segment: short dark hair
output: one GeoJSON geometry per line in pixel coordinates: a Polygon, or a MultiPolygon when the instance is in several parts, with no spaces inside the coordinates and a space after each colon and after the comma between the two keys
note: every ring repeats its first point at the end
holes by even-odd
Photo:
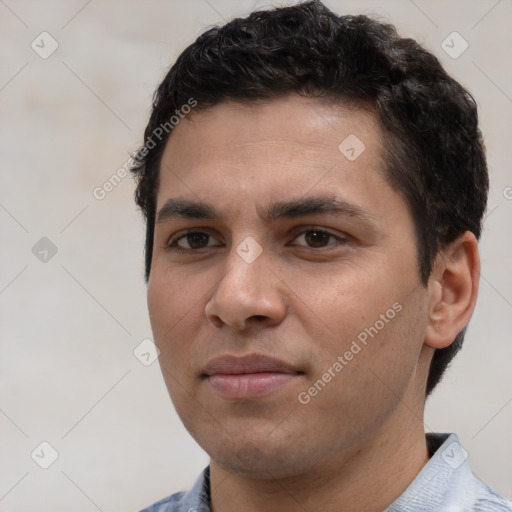
{"type": "MultiPolygon", "coordinates": [[[[371,105],[379,117],[386,141],[384,146],[385,178],[406,200],[415,225],[419,272],[422,283],[426,286],[437,252],[467,230],[480,237],[489,186],[484,145],[479,127],[476,104],[469,92],[446,73],[438,59],[412,39],[399,37],[394,26],[363,15],[337,16],[319,1],[309,1],[297,5],[250,13],[248,17],[235,19],[222,26],[211,28],[197,38],[178,58],[155,93],[151,116],[145,131],[144,145],[136,155],[132,169],[137,181],[135,198],[146,219],[145,276],[148,281],[151,266],[160,162],[170,131],[169,117],[193,100],[199,109],[206,109],[226,100],[248,103],[295,93],[308,98],[328,98],[359,105],[371,105]]],[[[448,347],[435,351],[430,368],[426,390],[427,397],[439,381],[449,363],[462,345],[465,328],[448,347]]]]}

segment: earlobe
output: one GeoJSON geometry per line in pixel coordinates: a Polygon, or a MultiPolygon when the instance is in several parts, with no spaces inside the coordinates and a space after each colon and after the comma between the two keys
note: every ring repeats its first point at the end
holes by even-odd
{"type": "Polygon", "coordinates": [[[474,234],[468,231],[461,235],[453,242],[439,252],[436,258],[433,270],[429,279],[428,288],[429,293],[428,322],[425,337],[425,345],[435,348],[444,348],[450,345],[458,334],[468,323],[475,306],[477,297],[480,272],[480,263],[478,249],[478,243],[474,234]]]}

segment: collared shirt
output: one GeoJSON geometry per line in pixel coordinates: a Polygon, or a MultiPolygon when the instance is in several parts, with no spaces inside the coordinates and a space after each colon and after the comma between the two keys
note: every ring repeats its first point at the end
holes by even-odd
{"type": "MultiPolygon", "coordinates": [[[[512,512],[512,502],[482,482],[473,475],[467,462],[467,454],[462,447],[456,434],[437,434],[431,433],[427,435],[427,443],[431,458],[404,492],[384,512],[512,512]]],[[[210,489],[209,466],[201,474],[190,491],[176,493],[152,505],[140,512],[210,512],[210,489]]]]}

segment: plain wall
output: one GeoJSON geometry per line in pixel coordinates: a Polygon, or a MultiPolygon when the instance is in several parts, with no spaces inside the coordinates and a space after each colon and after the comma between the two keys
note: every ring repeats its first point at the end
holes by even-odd
{"type": "MultiPolygon", "coordinates": [[[[143,221],[132,200],[134,182],[127,176],[100,201],[92,193],[121,168],[141,142],[153,92],[178,54],[209,26],[273,3],[235,0],[123,1],[6,0],[0,3],[0,136],[1,181],[0,194],[1,250],[0,281],[1,340],[0,379],[0,512],[135,511],[169,494],[189,487],[209,459],[184,430],[168,398],[157,362],[145,367],[132,353],[142,340],[152,337],[147,313],[143,275],[143,221]],[[41,461],[52,453],[39,444],[47,440],[60,455],[48,469],[43,469],[31,458],[41,461]],[[42,31],[48,32],[60,46],[45,60],[31,47],[32,40],[41,54],[55,44],[42,31]]],[[[509,1],[334,0],[325,3],[337,12],[372,14],[396,24],[401,34],[413,37],[437,54],[449,72],[473,93],[479,105],[482,130],[486,140],[491,181],[488,215],[481,244],[482,270],[479,302],[461,353],[427,405],[426,430],[458,433],[476,475],[512,498],[512,404],[510,331],[512,326],[511,211],[512,36],[510,29],[512,5],[509,1]],[[470,44],[460,58],[451,58],[440,45],[455,30],[470,44]]]]}

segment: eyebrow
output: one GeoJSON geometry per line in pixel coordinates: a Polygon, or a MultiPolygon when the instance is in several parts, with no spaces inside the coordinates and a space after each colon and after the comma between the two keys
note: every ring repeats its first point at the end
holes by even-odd
{"type": "MultiPolygon", "coordinates": [[[[310,197],[291,200],[278,201],[266,207],[264,216],[265,220],[273,221],[284,218],[292,218],[321,213],[354,217],[371,224],[377,219],[357,205],[332,196],[321,196],[319,197],[310,197]]],[[[222,214],[211,204],[201,201],[195,201],[183,198],[171,198],[166,201],[157,214],[157,223],[163,222],[177,218],[223,220],[222,214]]]]}

